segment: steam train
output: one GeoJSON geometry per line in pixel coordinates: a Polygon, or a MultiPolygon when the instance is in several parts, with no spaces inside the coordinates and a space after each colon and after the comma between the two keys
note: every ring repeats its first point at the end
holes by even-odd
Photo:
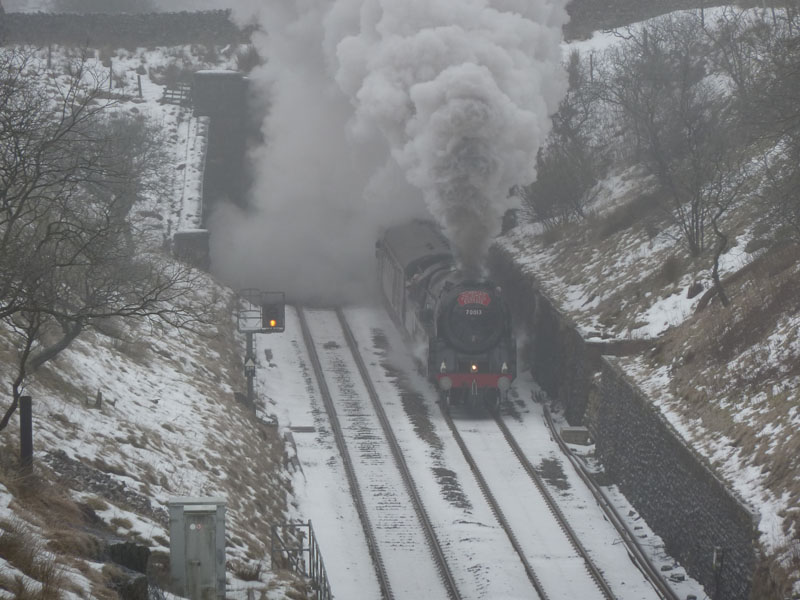
{"type": "Polygon", "coordinates": [[[447,241],[433,222],[414,221],[387,229],[376,245],[379,286],[384,300],[393,319],[412,339],[427,344],[427,375],[436,387],[443,405],[462,404],[496,410],[516,375],[516,341],[513,334],[510,313],[499,288],[489,281],[465,279],[457,269],[447,241]]]}

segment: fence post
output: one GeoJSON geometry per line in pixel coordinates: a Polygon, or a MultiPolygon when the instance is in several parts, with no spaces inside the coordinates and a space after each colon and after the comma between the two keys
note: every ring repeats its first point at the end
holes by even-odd
{"type": "Polygon", "coordinates": [[[21,396],[19,400],[20,420],[20,461],[21,471],[28,476],[32,471],[33,458],[32,417],[32,400],[31,396],[21,396]]]}

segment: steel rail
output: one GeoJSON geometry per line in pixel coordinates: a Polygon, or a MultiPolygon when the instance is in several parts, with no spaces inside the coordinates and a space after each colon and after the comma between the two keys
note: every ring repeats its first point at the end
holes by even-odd
{"type": "Polygon", "coordinates": [[[401,448],[393,432],[390,421],[382,405],[348,322],[342,310],[337,308],[336,313],[345,336],[347,343],[368,393],[370,399],[377,414],[385,435],[389,444],[392,455],[401,474],[406,488],[412,500],[413,507],[418,517],[441,578],[447,589],[449,598],[456,600],[461,598],[456,583],[434,529],[417,489],[401,448]]]}
{"type": "Polygon", "coordinates": [[[372,524],[369,518],[364,500],[356,478],[354,466],[348,450],[342,429],[321,365],[303,308],[298,307],[297,312],[304,341],[313,367],[335,439],[345,470],[348,483],[367,542],[369,552],[373,560],[383,600],[394,600],[389,579],[378,545],[372,524]]]}
{"type": "Polygon", "coordinates": [[[485,499],[489,505],[491,510],[501,527],[505,532],[518,556],[532,585],[542,600],[549,600],[549,597],[531,564],[526,557],[522,548],[516,536],[473,457],[469,451],[454,422],[448,410],[440,404],[441,412],[453,436],[472,472],[485,499]]]}
{"type": "Polygon", "coordinates": [[[602,489],[594,480],[583,462],[578,459],[572,452],[556,430],[549,409],[545,405],[544,414],[546,423],[558,445],[570,461],[574,469],[593,495],[598,505],[618,532],[631,560],[653,587],[662,600],[682,600],[679,596],[664,580],[659,571],[653,564],[647,554],[638,542],[635,536],[628,528],[609,498],[602,489]]]}
{"type": "Polygon", "coordinates": [[[500,415],[496,414],[495,419],[506,441],[519,462],[536,486],[547,505],[551,513],[556,519],[560,527],[577,553],[582,557],[587,570],[594,581],[607,600],[615,600],[616,596],[608,583],[604,578],[599,568],[595,565],[587,551],[580,541],[579,537],[570,525],[565,516],[546,487],[540,475],[536,471],[524,453],[511,432],[508,428],[500,415]]]}

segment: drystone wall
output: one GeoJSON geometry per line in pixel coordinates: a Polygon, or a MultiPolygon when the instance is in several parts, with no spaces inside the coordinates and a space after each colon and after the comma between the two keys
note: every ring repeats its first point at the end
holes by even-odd
{"type": "Polygon", "coordinates": [[[251,32],[239,29],[230,19],[230,11],[216,11],[140,14],[93,14],[5,13],[3,21],[5,35],[0,43],[45,46],[52,44],[82,47],[99,47],[128,48],[160,46],[177,46],[187,44],[207,44],[216,45],[234,43],[246,43],[251,32]]]}
{"type": "Polygon", "coordinates": [[[632,503],[646,521],[664,541],[667,552],[687,568],[692,577],[698,580],[713,597],[734,600],[748,600],[756,561],[756,536],[755,515],[733,496],[698,455],[688,447],[660,413],[612,359],[603,359],[599,385],[592,399],[590,427],[596,442],[596,448],[606,473],[632,503]],[[722,553],[721,565],[715,570],[714,563],[715,548],[722,553]]]}
{"type": "Polygon", "coordinates": [[[508,296],[515,320],[525,337],[520,368],[529,368],[537,381],[554,401],[563,406],[569,423],[589,425],[609,481],[617,484],[650,526],[664,541],[668,552],[715,598],[730,600],[748,600],[757,558],[754,515],[732,495],[696,453],[691,450],[636,385],[627,379],[612,357],[600,355],[618,351],[615,346],[603,347],[585,342],[572,322],[564,316],[530,276],[521,273],[509,256],[495,248],[492,253],[491,267],[494,278],[508,296]],[[715,546],[723,551],[721,568],[714,570],[713,559],[715,546]]]}
{"type": "Polygon", "coordinates": [[[599,368],[600,352],[596,346],[586,343],[573,323],[569,321],[539,289],[533,277],[521,274],[509,257],[494,248],[490,260],[490,268],[496,281],[503,289],[517,324],[518,335],[522,333],[522,344],[518,368],[530,370],[535,380],[550,397],[563,408],[568,422],[572,425],[582,425],[594,374],[599,368]]]}

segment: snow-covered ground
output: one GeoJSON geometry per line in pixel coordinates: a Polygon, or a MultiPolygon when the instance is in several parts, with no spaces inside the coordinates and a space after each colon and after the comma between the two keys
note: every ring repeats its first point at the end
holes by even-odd
{"type": "MultiPolygon", "coordinates": [[[[89,490],[74,495],[77,500],[92,502],[98,515],[113,526],[118,537],[134,537],[164,553],[169,532],[157,514],[169,495],[224,495],[253,458],[245,453],[258,445],[248,416],[229,400],[233,390],[242,388],[240,374],[229,367],[239,360],[202,338],[132,330],[123,340],[100,334],[83,337],[52,368],[52,378],[34,382],[30,389],[35,397],[36,460],[45,463],[60,449],[66,458],[87,462],[132,492],[126,501],[97,503],[98,492],[89,490]],[[124,503],[134,498],[148,499],[155,513],[148,516],[124,503]],[[88,407],[99,389],[108,401],[100,411],[88,407]],[[58,387],[62,380],[71,381],[68,393],[58,387]]],[[[523,597],[509,561],[502,558],[497,532],[474,484],[462,469],[460,456],[449,443],[428,384],[418,377],[390,322],[375,309],[351,310],[363,348],[374,354],[373,372],[391,411],[404,448],[419,467],[423,493],[443,524],[442,535],[471,548],[458,558],[473,568],[474,578],[462,582],[471,598],[523,597]],[[386,361],[398,366],[427,409],[429,424],[442,447],[418,442],[421,436],[397,396],[399,383],[381,365],[386,361]],[[471,501],[462,507],[445,497],[441,480],[432,473],[452,470],[458,483],[457,497],[471,501]],[[390,340],[391,352],[378,348],[369,340],[378,329],[390,340]]],[[[286,334],[258,336],[258,393],[278,419],[280,434],[291,433],[301,470],[291,473],[295,503],[285,505],[285,518],[313,521],[336,596],[344,598],[375,598],[369,556],[319,400],[294,314],[289,310],[286,334]]],[[[159,241],[197,222],[204,126],[188,109],[158,103],[164,88],[143,75],[141,99],[138,95],[136,69],[141,63],[154,68],[180,59],[189,49],[121,51],[113,58],[114,73],[127,82],[121,90],[130,96],[119,109],[146,113],[167,132],[175,167],[174,198],[151,198],[136,209],[159,241]]],[[[782,528],[782,515],[792,508],[787,497],[776,497],[763,487],[763,474],[730,449],[724,436],[712,435],[682,414],[669,390],[669,370],[655,372],[631,359],[625,367],[645,386],[673,424],[692,442],[711,440],[699,446],[749,502],[758,507],[768,548],[792,541],[782,528]]],[[[609,333],[591,312],[602,298],[591,299],[599,280],[589,275],[578,282],[558,271],[558,248],[536,243],[538,228],[522,225],[502,242],[546,287],[563,309],[574,315],[587,336],[609,333]]],[[[561,507],[586,535],[588,545],[622,598],[648,598],[648,590],[632,577],[613,534],[596,516],[586,517],[595,507],[562,459],[568,490],[556,491],[561,507]]],[[[253,516],[268,531],[267,516],[261,509],[265,487],[283,490],[283,469],[277,465],[274,483],[264,472],[248,473],[246,497],[231,499],[229,561],[252,564],[266,561],[266,539],[253,539],[253,516]]],[[[687,321],[700,298],[689,299],[684,292],[695,276],[687,276],[674,286],[678,293],[653,294],[651,301],[630,320],[637,325],[610,332],[619,338],[652,338],[687,321]]],[[[505,419],[533,457],[559,459],[542,422],[540,408],[532,399],[536,384],[524,373],[515,384],[518,416],[505,419]]],[[[649,272],[674,237],[666,230],[654,239],[633,236],[618,240],[618,255],[605,265],[607,277],[649,272]]],[[[770,339],[769,353],[800,356],[800,316],[783,319],[770,339]]],[[[609,177],[600,196],[610,206],[633,193],[643,184],[628,172],[609,177]]],[[[25,506],[14,497],[12,484],[0,482],[0,521],[7,523],[25,514],[25,506]]],[[[733,272],[748,260],[743,236],[723,258],[722,274],[733,272]]],[[[90,577],[72,565],[64,570],[76,587],[66,598],[89,597],[90,577]]],[[[674,566],[656,537],[638,520],[654,556],[664,565],[674,566]]],[[[596,52],[616,40],[608,34],[568,46],[596,52]]],[[[797,382],[783,382],[790,386],[787,401],[795,406],[785,427],[798,429],[797,382]]],[[[272,588],[269,598],[283,598],[284,586],[266,569],[262,577],[272,588]]],[[[0,558],[0,577],[29,579],[0,558]]],[[[680,583],[680,593],[707,597],[695,582],[680,583]]],[[[617,491],[609,490],[624,514],[636,515],[617,491]]],[[[45,542],[44,524],[29,524],[34,538],[45,542]]],[[[249,584],[233,576],[230,589],[233,597],[249,584]]],[[[219,337],[228,336],[235,323],[221,323],[219,337]]],[[[8,338],[0,335],[3,357],[8,350],[8,338]]],[[[0,375],[8,381],[9,368],[0,362],[0,375]]],[[[229,64],[195,65],[199,68],[226,68],[229,64]]],[[[206,292],[198,291],[198,301],[211,301],[206,292]]],[[[753,397],[749,410],[757,411],[758,397],[753,397]]],[[[91,562],[90,569],[99,572],[103,563],[91,562]]],[[[230,292],[219,290],[220,297],[230,299],[230,292]]]]}
{"type": "MultiPolygon", "coordinates": [[[[349,308],[346,313],[377,390],[440,539],[457,571],[472,574],[457,580],[464,598],[531,598],[532,589],[518,559],[509,548],[509,542],[495,520],[452,437],[437,404],[435,390],[417,372],[410,353],[398,331],[381,308],[349,308]],[[436,474],[448,473],[446,480],[436,474]]],[[[258,392],[285,431],[291,431],[301,469],[295,475],[298,519],[312,519],[335,595],[350,598],[367,598],[364,592],[377,586],[369,555],[341,463],[317,390],[295,312],[288,310],[286,333],[256,335],[258,392]]],[[[542,406],[533,401],[537,385],[524,373],[513,386],[514,413],[504,419],[536,467],[547,460],[563,466],[563,479],[552,490],[568,519],[582,533],[582,539],[620,599],[645,599],[658,597],[632,564],[615,530],[611,527],[551,437],[542,417],[542,406]]],[[[531,561],[546,577],[559,577],[558,556],[553,554],[559,531],[525,541],[531,561]]],[[[657,565],[675,566],[656,537],[637,519],[637,533],[646,541],[657,565]]],[[[536,512],[524,494],[504,496],[505,511],[536,520],[536,512]]],[[[677,584],[679,593],[706,597],[699,585],[690,580],[677,584]]],[[[485,448],[484,456],[507,461],[508,447],[485,448]]],[[[611,490],[621,514],[636,514],[615,489],[611,490]]],[[[345,344],[335,331],[319,342],[335,348],[345,344]]],[[[494,425],[490,419],[465,424],[474,432],[494,425]]],[[[588,587],[576,597],[590,598],[596,592],[588,587]]]]}
{"type": "MultiPolygon", "coordinates": [[[[28,379],[25,392],[34,398],[34,471],[42,477],[43,507],[26,498],[25,483],[9,472],[0,479],[0,538],[7,548],[19,540],[35,548],[40,573],[49,560],[55,561],[58,577],[48,585],[58,585],[65,600],[109,597],[107,565],[101,552],[78,557],[49,550],[55,538],[87,540],[92,536],[105,542],[135,541],[150,548],[155,562],[162,563],[169,550],[167,500],[177,496],[222,496],[226,498],[228,598],[245,598],[248,586],[268,590],[267,598],[283,598],[296,584],[291,577],[269,571],[269,539],[271,522],[288,517],[290,499],[281,440],[234,400],[234,391],[243,387],[240,373],[242,338],[236,336],[233,294],[208,276],[200,276],[193,296],[185,301],[216,312],[216,321],[196,331],[180,331],[145,323],[107,322],[102,328],[87,331],[66,350],[28,379]],[[99,520],[85,523],[72,502],[83,504],[88,516],[96,515],[99,520]],[[250,573],[260,571],[260,580],[251,581],[250,573]],[[81,523],[86,532],[79,534],[72,529],[81,523]]],[[[189,47],[119,50],[111,56],[118,105],[112,110],[144,115],[163,132],[165,149],[172,157],[171,194],[147,197],[133,207],[132,217],[158,248],[179,228],[198,226],[207,122],[193,116],[191,108],[159,103],[165,87],[150,78],[170,65],[225,68],[233,66],[234,54],[220,54],[221,62],[210,66],[191,56],[189,47]]],[[[7,600],[44,590],[42,581],[20,571],[0,555],[0,598],[7,600]]],[[[0,381],[13,380],[15,337],[3,327],[0,331],[0,381]]],[[[0,436],[4,467],[18,454],[19,424],[15,416],[0,436]]],[[[61,74],[69,53],[54,52],[53,73],[61,74]]],[[[106,74],[98,56],[89,59],[106,74]]]]}
{"type": "MultiPolygon", "coordinates": [[[[514,229],[499,242],[528,275],[532,275],[560,309],[573,320],[585,339],[594,341],[665,340],[677,348],[665,364],[649,356],[628,356],[617,360],[689,444],[702,453],[738,496],[758,513],[760,540],[766,551],[782,553],[788,561],[800,551],[793,513],[797,500],[798,469],[791,450],[784,456],[781,449],[796,448],[800,419],[800,384],[794,367],[800,360],[800,314],[794,311],[776,316],[763,327],[765,333],[745,347],[737,348],[730,359],[716,364],[700,354],[716,349],[711,341],[697,350],[697,335],[724,340],[729,329],[748,329],[741,319],[771,318],[760,310],[779,283],[760,277],[747,284],[730,283],[736,297],[728,310],[717,304],[700,312],[703,294],[687,294],[692,284],[707,292],[712,286],[712,260],[684,262],[692,266],[668,284],[657,285],[666,262],[684,256],[677,225],[664,221],[656,232],[633,226],[601,240],[592,229],[601,219],[652,190],[652,183],[635,167],[615,172],[597,185],[597,199],[588,209],[594,217],[565,234],[569,243],[549,240],[540,225],[526,224],[514,229]],[[680,380],[693,377],[688,387],[707,398],[707,410],[682,400],[692,390],[678,387],[680,380]],[[682,369],[693,357],[702,362],[697,375],[683,375],[682,369]],[[779,484],[773,474],[784,461],[792,464],[779,484]],[[754,438],[746,449],[739,448],[737,439],[754,438]]],[[[754,225],[761,215],[754,213],[748,198],[730,211],[724,226],[734,233],[719,265],[721,279],[738,273],[763,257],[761,250],[750,251],[748,243],[758,238],[754,225]]],[[[563,45],[565,56],[573,49],[597,57],[621,39],[612,33],[596,33],[591,39],[563,45]]],[[[731,6],[705,10],[705,24],[712,29],[720,14],[731,6]]],[[[772,13],[753,8],[749,17],[772,23],[772,13]]],[[[785,281],[799,276],[796,264],[781,274],[785,281]]],[[[685,11],[687,15],[698,15],[700,11],[685,11]]]]}

